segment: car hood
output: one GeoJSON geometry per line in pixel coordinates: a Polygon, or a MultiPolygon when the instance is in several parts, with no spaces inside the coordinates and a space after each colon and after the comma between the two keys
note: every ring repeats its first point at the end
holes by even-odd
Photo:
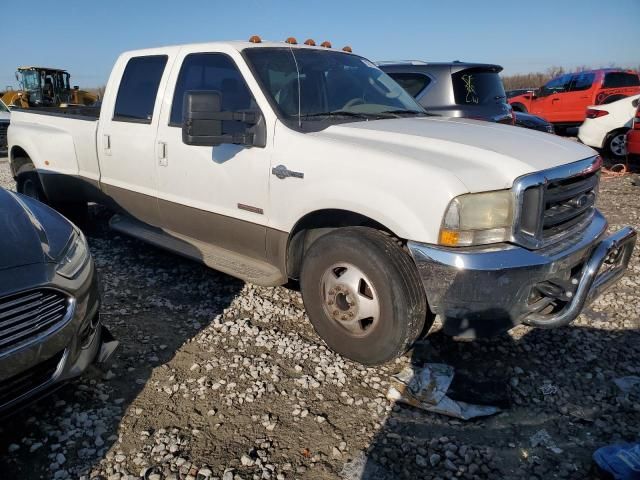
{"type": "Polygon", "coordinates": [[[37,263],[54,262],[58,259],[68,243],[73,233],[73,225],[52,209],[30,198],[0,188],[0,270],[37,263]]]}
{"type": "Polygon", "coordinates": [[[578,161],[596,155],[595,151],[579,143],[549,134],[506,125],[461,118],[431,117],[420,117],[347,123],[333,126],[312,134],[328,141],[356,144],[361,148],[430,163],[435,167],[446,170],[455,176],[472,192],[510,188],[515,179],[523,175],[578,161]]]}

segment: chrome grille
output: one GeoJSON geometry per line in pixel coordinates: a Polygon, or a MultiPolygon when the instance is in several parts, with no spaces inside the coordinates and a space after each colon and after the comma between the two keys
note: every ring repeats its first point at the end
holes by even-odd
{"type": "Polygon", "coordinates": [[[600,174],[601,160],[598,156],[589,159],[519,178],[515,183],[516,196],[518,204],[514,229],[514,240],[527,247],[540,248],[553,243],[585,227],[590,221],[594,213],[600,174]]]}
{"type": "Polygon", "coordinates": [[[24,342],[52,328],[60,326],[68,320],[67,314],[70,309],[70,301],[68,297],[58,291],[46,289],[42,289],[22,293],[6,297],[0,299],[0,352],[13,346],[24,342]]]}

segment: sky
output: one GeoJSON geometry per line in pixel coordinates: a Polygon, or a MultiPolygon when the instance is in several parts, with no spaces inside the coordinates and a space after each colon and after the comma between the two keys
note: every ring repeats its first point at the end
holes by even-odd
{"type": "Polygon", "coordinates": [[[222,40],[245,40],[255,33],[268,40],[281,41],[292,35],[301,42],[310,37],[317,41],[330,40],[335,48],[350,44],[355,52],[372,60],[418,59],[429,61],[447,61],[456,60],[498,63],[505,67],[505,74],[543,71],[556,64],[569,69],[584,65],[597,67],[613,65],[637,68],[640,63],[640,44],[637,39],[640,28],[640,0],[433,0],[304,1],[206,0],[110,0],[106,1],[66,0],[60,4],[39,0],[29,0],[17,9],[13,21],[3,21],[0,30],[0,91],[8,85],[17,86],[14,75],[17,66],[28,64],[68,69],[72,76],[72,84],[87,88],[106,84],[113,62],[121,51],[172,44],[222,40]]]}

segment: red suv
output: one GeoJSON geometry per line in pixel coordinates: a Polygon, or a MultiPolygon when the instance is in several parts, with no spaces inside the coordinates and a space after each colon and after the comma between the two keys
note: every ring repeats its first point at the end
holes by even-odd
{"type": "Polygon", "coordinates": [[[626,150],[628,155],[640,156],[640,104],[639,104],[634,118],[632,122],[632,127],[628,132],[626,136],[626,150]]]}
{"type": "Polygon", "coordinates": [[[599,69],[562,75],[553,79],[535,91],[510,98],[509,102],[515,111],[526,112],[541,116],[550,122],[560,126],[576,126],[584,121],[587,107],[591,105],[607,104],[628,96],[640,93],[640,78],[639,73],[631,70],[609,69],[599,69]]]}

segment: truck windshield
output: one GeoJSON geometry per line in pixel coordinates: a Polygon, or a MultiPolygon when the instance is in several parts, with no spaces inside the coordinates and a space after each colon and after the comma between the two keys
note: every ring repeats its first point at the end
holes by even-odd
{"type": "Polygon", "coordinates": [[[265,92],[283,120],[304,129],[307,123],[332,123],[362,121],[385,118],[396,118],[407,116],[425,115],[424,111],[404,89],[372,63],[361,57],[341,52],[294,48],[262,47],[245,49],[245,56],[261,83],[265,92]]]}
{"type": "Polygon", "coordinates": [[[4,104],[2,100],[0,100],[0,112],[5,113],[9,113],[9,111],[8,107],[4,104]]]}

